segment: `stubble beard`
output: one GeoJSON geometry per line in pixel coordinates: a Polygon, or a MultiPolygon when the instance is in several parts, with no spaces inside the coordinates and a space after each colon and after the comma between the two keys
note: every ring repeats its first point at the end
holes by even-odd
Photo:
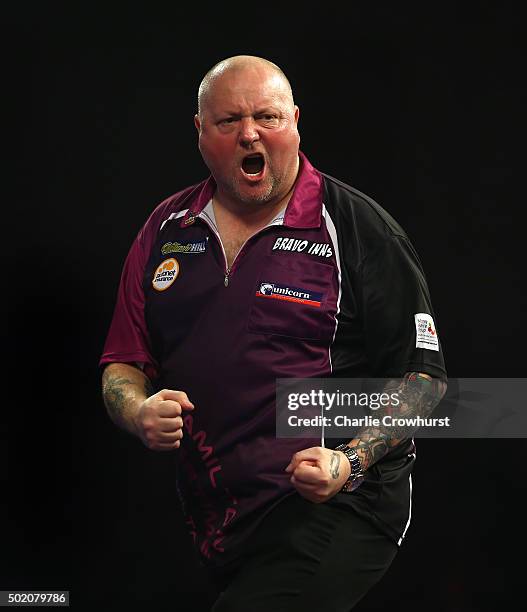
{"type": "Polygon", "coordinates": [[[242,187],[242,179],[236,178],[224,184],[224,189],[237,201],[247,205],[261,206],[266,204],[273,200],[276,193],[278,193],[282,184],[283,180],[281,176],[276,176],[269,167],[268,170],[267,184],[263,190],[260,184],[252,186],[250,185],[242,187]]]}
{"type": "Polygon", "coordinates": [[[243,192],[238,181],[236,179],[232,186],[233,194],[239,201],[249,205],[264,205],[273,199],[273,195],[278,191],[281,181],[272,176],[267,187],[262,191],[257,188],[257,192],[250,194],[251,188],[243,192]]]}

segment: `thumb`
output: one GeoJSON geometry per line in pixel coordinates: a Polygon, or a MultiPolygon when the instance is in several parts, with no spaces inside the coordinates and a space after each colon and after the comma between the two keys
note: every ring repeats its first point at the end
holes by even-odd
{"type": "Polygon", "coordinates": [[[286,472],[289,473],[293,471],[298,467],[302,465],[307,465],[311,467],[314,467],[318,465],[318,462],[314,460],[305,459],[295,463],[292,460],[289,464],[285,469],[286,472]]]}
{"type": "Polygon", "coordinates": [[[193,403],[189,399],[187,395],[184,391],[166,389],[162,389],[158,394],[159,397],[164,400],[171,400],[175,401],[179,403],[182,409],[189,410],[193,410],[195,407],[193,403]]]}

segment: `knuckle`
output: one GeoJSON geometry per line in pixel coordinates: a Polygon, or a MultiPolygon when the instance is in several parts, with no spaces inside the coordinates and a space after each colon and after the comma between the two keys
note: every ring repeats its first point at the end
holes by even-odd
{"type": "Polygon", "coordinates": [[[150,432],[153,430],[154,424],[152,420],[150,419],[144,419],[142,423],[142,424],[144,431],[149,433],[150,432]]]}

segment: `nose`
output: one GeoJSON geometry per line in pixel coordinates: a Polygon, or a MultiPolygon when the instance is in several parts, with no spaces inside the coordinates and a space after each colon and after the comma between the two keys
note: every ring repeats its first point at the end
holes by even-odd
{"type": "Polygon", "coordinates": [[[240,131],[239,136],[240,144],[245,147],[249,146],[256,141],[259,140],[259,134],[256,123],[252,117],[242,117],[240,125],[240,131]]]}

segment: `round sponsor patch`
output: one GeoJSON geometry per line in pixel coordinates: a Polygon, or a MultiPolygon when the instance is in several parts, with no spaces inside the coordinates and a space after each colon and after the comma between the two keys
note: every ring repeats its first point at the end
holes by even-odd
{"type": "Polygon", "coordinates": [[[175,258],[170,258],[165,260],[159,265],[154,274],[152,281],[153,288],[159,291],[163,291],[169,288],[177,278],[179,271],[179,264],[175,258]]]}

